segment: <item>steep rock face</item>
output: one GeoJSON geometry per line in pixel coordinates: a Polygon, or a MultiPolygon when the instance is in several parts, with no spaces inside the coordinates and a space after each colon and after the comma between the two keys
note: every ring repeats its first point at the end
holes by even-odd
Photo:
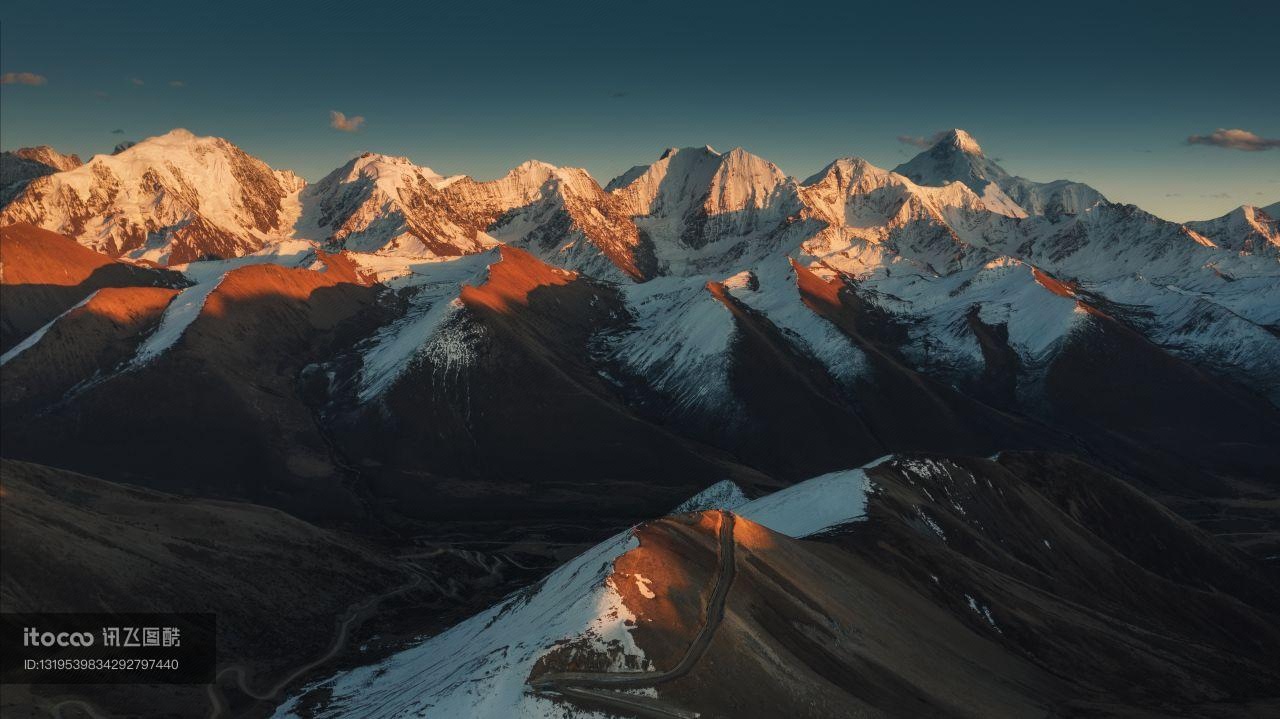
{"type": "Polygon", "coordinates": [[[1227,477],[1257,481],[1275,491],[1268,467],[1280,466],[1280,448],[1273,439],[1280,431],[1280,411],[1264,399],[1161,350],[1143,336],[1093,307],[1045,370],[1043,392],[1055,422],[1070,429],[1096,455],[1166,493],[1224,497],[1240,491],[1227,477]]]}
{"type": "Polygon", "coordinates": [[[31,180],[58,172],[74,169],[83,163],[76,154],[64,155],[48,146],[26,148],[0,153],[0,206],[6,204],[20,193],[31,180]]]}
{"type": "Polygon", "coordinates": [[[271,240],[285,237],[290,231],[296,211],[289,199],[302,188],[303,182],[291,173],[277,172],[223,139],[196,137],[183,129],[146,140],[116,155],[98,155],[81,167],[34,180],[0,214],[0,223],[28,222],[69,236],[88,247],[109,256],[151,260],[163,264],[178,264],[198,259],[232,257],[258,250],[271,240]]]}
{"type": "Polygon", "coordinates": [[[654,243],[659,268],[672,274],[691,274],[738,257],[749,251],[750,238],[763,238],[778,230],[790,215],[799,209],[794,181],[786,177],[775,165],[740,148],[722,154],[709,147],[667,150],[658,161],[642,170],[636,168],[610,183],[609,190],[635,219],[641,235],[654,243]]]}
{"type": "Polygon", "coordinates": [[[444,178],[427,168],[416,167],[406,159],[365,154],[302,193],[303,217],[298,226],[298,235],[318,238],[332,246],[359,252],[430,259],[478,253],[501,243],[522,247],[555,264],[610,279],[646,279],[654,274],[652,251],[644,244],[621,202],[605,193],[583,169],[558,168],[535,160],[523,163],[498,180],[480,182],[464,176],[444,178]]]}
{"type": "Polygon", "coordinates": [[[624,202],[604,191],[586,171],[574,168],[554,168],[533,200],[526,205],[514,207],[505,213],[490,230],[490,235],[497,239],[526,249],[548,262],[603,279],[645,281],[658,273],[652,242],[641,235],[624,202]]]}
{"type": "Polygon", "coordinates": [[[417,257],[448,256],[483,250],[486,245],[478,239],[476,228],[458,224],[438,207],[438,190],[450,182],[429,168],[415,166],[406,158],[364,153],[302,192],[301,200],[304,210],[297,229],[298,234],[347,250],[417,257]]]}

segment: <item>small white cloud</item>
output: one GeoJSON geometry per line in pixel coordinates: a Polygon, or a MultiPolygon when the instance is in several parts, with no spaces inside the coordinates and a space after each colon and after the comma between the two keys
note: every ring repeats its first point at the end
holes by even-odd
{"type": "Polygon", "coordinates": [[[8,85],[13,84],[33,86],[45,85],[47,82],[47,78],[38,74],[27,72],[11,72],[0,75],[0,85],[8,85]]]}
{"type": "Polygon", "coordinates": [[[131,83],[136,86],[141,86],[145,84],[143,80],[139,78],[135,77],[130,79],[131,83]]]}
{"type": "Polygon", "coordinates": [[[347,117],[344,113],[334,110],[330,112],[330,124],[332,128],[345,132],[358,132],[366,120],[363,116],[355,116],[347,117]]]}
{"type": "Polygon", "coordinates": [[[185,82],[180,80],[171,80],[168,84],[172,87],[178,88],[185,87],[185,82]]]}
{"type": "Polygon", "coordinates": [[[1280,139],[1268,138],[1261,137],[1255,133],[1241,129],[1227,129],[1219,128],[1207,135],[1194,135],[1187,138],[1187,144],[1199,144],[1250,152],[1262,151],[1280,147],[1280,139]]]}

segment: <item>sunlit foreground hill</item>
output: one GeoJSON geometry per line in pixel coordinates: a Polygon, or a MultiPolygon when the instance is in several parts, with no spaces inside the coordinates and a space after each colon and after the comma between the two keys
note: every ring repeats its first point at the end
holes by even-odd
{"type": "Polygon", "coordinates": [[[726,510],[708,509],[640,524],[563,565],[542,582],[442,634],[385,660],[314,683],[280,709],[276,716],[596,716],[596,712],[644,717],[1027,716],[1267,716],[1280,707],[1274,696],[1280,653],[1276,583],[1240,556],[1111,476],[1059,455],[1013,453],[992,461],[896,457],[859,470],[828,474],[726,510]]]}

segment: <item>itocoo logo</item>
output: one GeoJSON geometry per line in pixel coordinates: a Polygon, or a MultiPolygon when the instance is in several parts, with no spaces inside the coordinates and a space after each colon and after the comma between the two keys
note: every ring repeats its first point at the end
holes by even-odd
{"type": "Polygon", "coordinates": [[[25,627],[23,634],[23,645],[27,647],[86,647],[93,646],[96,637],[90,632],[41,632],[37,629],[32,627],[25,627]]]}

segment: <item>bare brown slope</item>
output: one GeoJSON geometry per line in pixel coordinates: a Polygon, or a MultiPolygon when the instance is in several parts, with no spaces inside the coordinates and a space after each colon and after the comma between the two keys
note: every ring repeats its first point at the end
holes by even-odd
{"type": "Polygon", "coordinates": [[[1170,355],[1131,329],[1110,318],[1093,314],[1085,330],[1074,334],[1048,370],[1043,391],[1055,421],[1085,438],[1095,453],[1159,490],[1175,494],[1230,495],[1232,480],[1251,478],[1274,494],[1280,493],[1280,441],[1280,411],[1267,401],[1170,355]]]}
{"type": "Polygon", "coordinates": [[[0,228],[0,351],[5,351],[98,289],[106,287],[181,287],[189,284],[177,273],[144,268],[120,262],[86,248],[69,238],[24,222],[0,228]]]}
{"type": "Polygon", "coordinates": [[[60,316],[35,345],[28,348],[5,364],[0,380],[5,412],[32,414],[64,397],[75,387],[107,377],[133,356],[142,340],[157,327],[164,311],[179,290],[157,287],[101,288],[86,302],[60,316]]]}
{"type": "MultiPolygon", "coordinates": [[[[657,684],[658,704],[707,717],[824,717],[1261,716],[1276,706],[1280,643],[1275,580],[1254,564],[1109,475],[1067,456],[1026,453],[993,460],[899,457],[868,471],[871,483],[864,519],[810,540],[793,540],[739,516],[734,526],[736,566],[723,617],[705,654],[688,673],[657,684]],[[1116,503],[1130,528],[1115,527],[1113,516],[1091,513],[1116,503]]],[[[648,522],[635,531],[641,545],[615,560],[612,583],[637,618],[633,636],[659,675],[680,660],[701,624],[719,574],[714,512],[648,522]]],[[[529,679],[534,684],[549,673],[608,671],[609,660],[594,662],[570,644],[548,655],[529,679]]]]}
{"type": "Polygon", "coordinates": [[[615,289],[549,266],[524,251],[504,246],[485,283],[462,290],[464,309],[441,330],[465,350],[458,357],[444,352],[425,352],[377,402],[357,408],[333,427],[353,461],[364,464],[375,493],[397,509],[432,519],[557,518],[596,525],[594,536],[644,515],[661,512],[718,479],[731,475],[750,485],[769,480],[726,459],[716,451],[681,438],[634,415],[595,370],[588,347],[592,333],[625,321],[627,311],[615,289]]]}
{"type": "MultiPolygon", "coordinates": [[[[315,528],[278,511],[247,504],[192,499],[117,484],[49,467],[0,459],[0,552],[3,580],[0,584],[0,607],[6,612],[215,612],[218,617],[218,663],[246,662],[259,680],[322,652],[332,639],[334,620],[356,599],[375,595],[405,581],[406,573],[379,552],[345,536],[315,528]]],[[[94,692],[94,701],[110,711],[135,711],[141,706],[165,707],[176,715],[205,715],[208,706],[203,687],[162,688],[140,695],[136,686],[94,692]]]]}
{"type": "Polygon", "coordinates": [[[256,264],[231,271],[206,301],[201,313],[172,348],[145,365],[123,372],[78,394],[74,402],[52,407],[35,416],[4,413],[5,449],[9,456],[32,459],[167,490],[249,500],[286,508],[305,516],[353,519],[364,515],[363,502],[300,391],[303,368],[351,341],[345,334],[376,298],[377,289],[352,282],[340,267],[323,272],[256,264]]]}

